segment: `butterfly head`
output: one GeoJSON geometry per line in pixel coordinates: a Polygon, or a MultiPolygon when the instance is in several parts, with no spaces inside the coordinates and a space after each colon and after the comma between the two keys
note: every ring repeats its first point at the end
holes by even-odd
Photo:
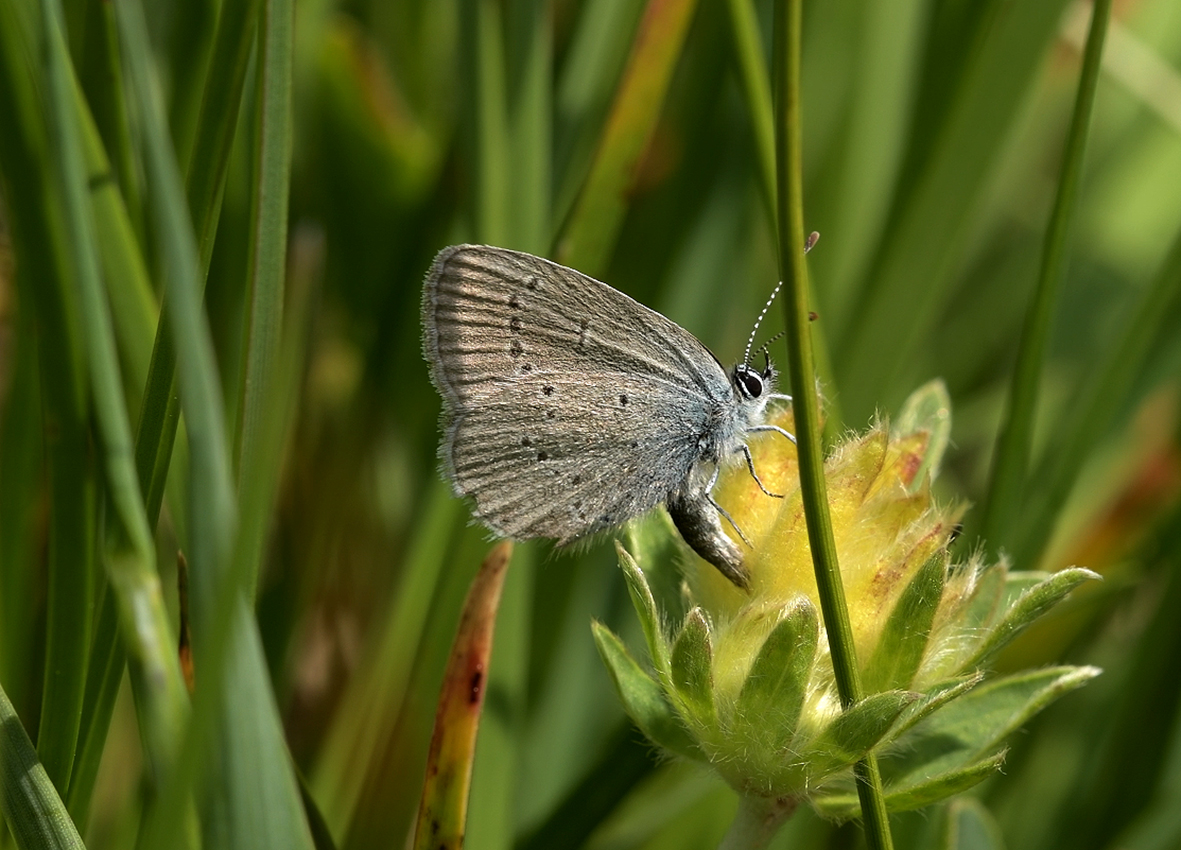
{"type": "Polygon", "coordinates": [[[742,401],[755,401],[773,390],[776,374],[768,356],[765,367],[761,370],[746,363],[741,363],[735,366],[732,375],[732,381],[742,401]]]}

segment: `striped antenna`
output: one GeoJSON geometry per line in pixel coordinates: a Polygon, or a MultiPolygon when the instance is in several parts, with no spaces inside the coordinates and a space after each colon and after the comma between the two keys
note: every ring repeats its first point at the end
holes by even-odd
{"type": "MultiPolygon", "coordinates": [[[[750,334],[744,353],[743,365],[749,365],[750,354],[756,334],[771,305],[783,286],[783,282],[781,280],[774,289],[759,315],[750,334]]],[[[817,242],[819,238],[819,232],[814,231],[805,239],[804,253],[807,254],[817,242]]],[[[780,334],[767,343],[779,338],[780,334]]]]}
{"type": "Polygon", "coordinates": [[[769,359],[769,346],[786,335],[786,330],[784,330],[779,332],[769,339],[760,347],[759,352],[763,353],[769,359]]]}
{"type": "Polygon", "coordinates": [[[755,323],[747,342],[744,354],[743,365],[749,365],[750,354],[756,334],[761,323],[765,317],[774,300],[783,286],[783,282],[781,280],[774,289],[759,315],[755,323]]]}

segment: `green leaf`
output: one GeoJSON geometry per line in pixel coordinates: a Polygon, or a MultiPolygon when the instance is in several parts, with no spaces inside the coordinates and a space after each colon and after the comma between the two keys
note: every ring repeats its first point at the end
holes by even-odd
{"type": "Polygon", "coordinates": [[[993,614],[992,622],[996,622],[999,618],[1003,617],[1020,597],[1031,589],[1052,576],[1052,572],[1029,570],[1008,570],[1004,576],[1004,582],[999,591],[996,608],[993,614]]]}
{"type": "Polygon", "coordinates": [[[922,786],[938,777],[963,771],[987,753],[993,752],[1007,736],[1056,699],[1093,678],[1100,671],[1092,667],[1059,667],[1022,673],[986,682],[945,705],[898,739],[902,749],[894,756],[882,759],[882,769],[888,788],[909,788],[922,786]]]}
{"type": "MultiPolygon", "coordinates": [[[[908,811],[921,808],[965,791],[997,772],[1004,761],[1005,753],[998,753],[993,756],[975,762],[961,769],[949,771],[912,786],[894,789],[887,785],[885,800],[888,809],[893,812],[908,811]]],[[[856,794],[821,795],[813,801],[814,808],[823,816],[841,819],[858,817],[860,810],[856,794]]]]}
{"type": "Polygon", "coordinates": [[[888,619],[873,654],[865,666],[862,676],[863,685],[868,694],[889,689],[909,687],[923,659],[928,643],[931,627],[942,595],[946,573],[946,553],[941,551],[932,556],[917,572],[902,593],[888,619]]]}
{"type": "Polygon", "coordinates": [[[891,429],[894,435],[904,435],[924,431],[929,434],[928,444],[920,467],[915,473],[908,488],[910,492],[917,492],[926,481],[932,480],[937,476],[941,462],[950,438],[951,426],[950,398],[946,385],[942,379],[934,379],[915,390],[905,401],[899,414],[893,422],[891,429]]]}
{"type": "MultiPolygon", "coordinates": [[[[1073,567],[1060,571],[1024,590],[1007,608],[996,623],[984,637],[973,656],[965,667],[978,666],[982,664],[1028,626],[1060,601],[1071,591],[1086,580],[1101,578],[1089,569],[1073,567]]],[[[1021,586],[1015,583],[1014,588],[1021,586]]]]}
{"type": "Polygon", "coordinates": [[[997,772],[1003,764],[1006,753],[1002,751],[992,756],[972,763],[960,769],[948,771],[916,784],[897,788],[887,785],[886,797],[888,806],[894,811],[907,811],[917,809],[962,792],[977,784],[997,772]]]}
{"type": "Polygon", "coordinates": [[[768,727],[789,735],[794,732],[805,698],[810,674],[816,652],[819,633],[817,613],[810,601],[804,599],[789,607],[785,615],[766,638],[743,685],[737,702],[736,713],[738,717],[759,718],[768,727]]]}
{"type": "Polygon", "coordinates": [[[984,680],[984,673],[978,673],[973,676],[941,683],[928,690],[921,699],[909,706],[895,725],[890,731],[889,739],[894,741],[924,718],[976,687],[984,680]]]}
{"type": "Polygon", "coordinates": [[[616,547],[620,565],[623,570],[633,605],[640,620],[651,660],[655,669],[663,675],[668,675],[670,665],[668,645],[660,625],[659,617],[653,597],[643,572],[627,550],[617,540],[616,547]]]}
{"type": "Polygon", "coordinates": [[[878,743],[905,709],[919,697],[916,693],[901,691],[888,691],[869,696],[844,711],[818,737],[811,748],[829,761],[829,770],[833,770],[861,759],[878,743]]]}
{"type": "Polygon", "coordinates": [[[592,629],[598,650],[611,676],[626,711],[643,733],[654,743],[674,753],[699,761],[703,759],[702,753],[669,704],[660,685],[640,667],[617,636],[599,622],[593,622],[592,629]]]}
{"type": "Polygon", "coordinates": [[[712,691],[712,652],[710,628],[702,609],[698,607],[690,611],[672,649],[670,678],[677,696],[682,702],[687,714],[703,725],[712,725],[717,720],[712,691]]]}

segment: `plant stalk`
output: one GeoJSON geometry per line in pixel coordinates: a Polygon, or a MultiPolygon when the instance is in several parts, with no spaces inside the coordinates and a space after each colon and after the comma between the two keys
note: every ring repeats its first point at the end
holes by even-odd
{"type": "MultiPolygon", "coordinates": [[[[802,16],[802,0],[777,0],[775,11],[774,47],[774,79],[777,84],[776,110],[777,226],[781,277],[784,284],[785,327],[787,331],[788,367],[792,386],[802,497],[819,595],[839,693],[843,705],[849,707],[863,696],[828,506],[822,449],[818,398],[810,334],[802,191],[802,142],[800,107],[800,67],[802,16]]],[[[857,785],[867,843],[874,850],[885,850],[892,847],[880,777],[874,757],[870,755],[856,766],[857,785]]]]}

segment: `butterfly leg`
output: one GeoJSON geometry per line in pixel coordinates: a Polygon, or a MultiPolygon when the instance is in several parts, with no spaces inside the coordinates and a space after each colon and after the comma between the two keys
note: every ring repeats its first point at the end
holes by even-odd
{"type": "Polygon", "coordinates": [[[712,492],[719,476],[720,466],[715,465],[714,471],[709,482],[705,490],[705,494],[707,499],[717,512],[729,522],[746,545],[753,549],[753,545],[732,517],[715,499],[712,492]]]}
{"type": "Polygon", "coordinates": [[[739,448],[745,458],[750,474],[764,494],[776,498],[784,498],[783,494],[773,493],[767,489],[755,471],[753,459],[750,449],[745,443],[739,448]]]}
{"type": "Polygon", "coordinates": [[[707,486],[697,475],[690,474],[679,488],[670,493],[666,504],[669,514],[685,542],[704,559],[715,566],[723,575],[739,588],[748,589],[750,577],[743,565],[742,549],[723,530],[721,517],[729,521],[743,542],[750,548],[750,542],[728,513],[719,505],[710,492],[717,481],[718,475],[715,464],[715,471],[707,486]]]}
{"type": "Polygon", "coordinates": [[[780,434],[790,440],[793,444],[797,444],[796,437],[779,426],[764,424],[749,427],[748,432],[775,432],[780,434]]]}

